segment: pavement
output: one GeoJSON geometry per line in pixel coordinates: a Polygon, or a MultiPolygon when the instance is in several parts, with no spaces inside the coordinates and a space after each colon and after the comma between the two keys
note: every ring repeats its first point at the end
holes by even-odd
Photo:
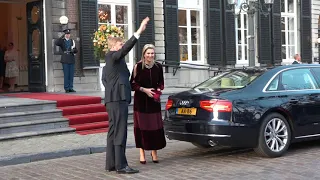
{"type": "MultiPolygon", "coordinates": [[[[18,139],[0,142],[0,166],[12,165],[14,164],[27,163],[41,160],[57,158],[80,155],[105,152],[107,133],[103,133],[87,135],[79,135],[75,133],[68,133],[64,134],[41,136],[34,136],[36,137],[18,139]]],[[[133,126],[128,126],[128,134],[127,147],[130,148],[135,147],[133,131],[133,126]]]]}
{"type": "MultiPolygon", "coordinates": [[[[0,166],[4,166],[25,163],[33,162],[43,160],[65,157],[72,156],[82,155],[105,152],[107,133],[103,133],[87,135],[79,135],[75,133],[69,133],[65,134],[50,135],[40,136],[36,136],[28,138],[16,139],[14,140],[0,141],[0,166]]],[[[21,103],[36,103],[40,101],[35,100],[20,98],[15,98],[0,96],[2,105],[16,105],[20,102],[21,103]]],[[[133,127],[129,125],[128,130],[128,136],[127,147],[130,148],[136,147],[135,146],[133,131],[133,127]]],[[[97,96],[104,97],[104,92],[78,92],[69,94],[80,95],[97,96]]],[[[173,93],[182,91],[187,88],[166,88],[163,92],[163,94],[173,93]]]]}
{"type": "Polygon", "coordinates": [[[158,152],[159,163],[155,164],[151,162],[150,151],[146,153],[147,164],[143,165],[139,163],[139,150],[135,148],[131,148],[127,149],[126,153],[129,165],[140,170],[139,174],[123,175],[105,171],[105,153],[99,153],[88,155],[76,156],[35,162],[10,166],[0,167],[0,180],[90,180],[136,180],[156,180],[160,179],[171,180],[195,180],[199,179],[218,180],[281,180],[320,180],[320,147],[318,141],[309,142],[291,146],[287,154],[282,157],[276,158],[264,158],[259,156],[253,151],[249,149],[236,149],[228,148],[216,150],[199,149],[189,143],[169,141],[166,147],[158,152]]]}

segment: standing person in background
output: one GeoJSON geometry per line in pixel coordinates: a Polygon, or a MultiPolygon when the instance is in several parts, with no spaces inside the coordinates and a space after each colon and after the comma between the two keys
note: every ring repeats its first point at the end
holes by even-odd
{"type": "Polygon", "coordinates": [[[61,48],[63,52],[62,56],[61,57],[61,61],[60,61],[62,64],[64,76],[64,88],[66,93],[73,92],[77,92],[73,89],[74,71],[75,59],[75,55],[78,51],[75,45],[75,41],[72,39],[70,39],[70,29],[67,29],[63,31],[65,33],[60,38],[56,40],[55,44],[61,48]]]}
{"type": "Polygon", "coordinates": [[[5,77],[9,79],[9,85],[10,83],[9,91],[14,91],[16,79],[17,76],[18,78],[19,70],[17,65],[18,57],[18,51],[14,49],[14,45],[11,41],[8,46],[8,50],[5,53],[4,60],[6,63],[5,77]]]}
{"type": "Polygon", "coordinates": [[[294,61],[292,64],[301,64],[301,58],[299,54],[295,54],[294,57],[295,60],[294,61]]]}
{"type": "Polygon", "coordinates": [[[161,111],[161,103],[160,98],[161,92],[164,88],[164,79],[162,65],[159,63],[155,62],[155,46],[151,44],[146,44],[142,51],[142,60],[135,65],[131,78],[130,82],[133,90],[135,91],[134,96],[134,131],[136,146],[138,148],[140,148],[140,164],[146,164],[145,154],[145,150],[151,150],[151,158],[154,163],[158,163],[157,150],[164,148],[166,144],[161,111]]]}
{"type": "Polygon", "coordinates": [[[128,105],[131,103],[131,89],[129,80],[130,74],[126,64],[125,57],[135,45],[141,34],[145,30],[149,20],[148,16],[142,22],[139,29],[134,34],[124,45],[123,43],[123,39],[118,37],[112,37],[108,38],[108,47],[110,49],[105,58],[106,64],[103,73],[102,80],[105,87],[105,101],[109,119],[109,128],[107,140],[106,165],[106,171],[117,171],[117,173],[131,174],[132,173],[138,173],[139,171],[129,167],[127,161],[125,154],[127,138],[128,105]]]}

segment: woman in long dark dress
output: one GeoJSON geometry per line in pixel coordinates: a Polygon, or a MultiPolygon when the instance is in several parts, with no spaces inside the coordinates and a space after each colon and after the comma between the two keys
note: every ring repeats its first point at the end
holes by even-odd
{"type": "Polygon", "coordinates": [[[161,92],[164,88],[164,82],[162,65],[154,61],[155,55],[155,49],[154,45],[150,44],[146,44],[143,49],[142,54],[142,60],[135,65],[131,78],[131,82],[132,90],[135,91],[134,96],[134,131],[136,146],[138,148],[140,148],[140,163],[145,165],[146,161],[145,154],[145,150],[151,150],[151,158],[154,163],[158,163],[157,151],[165,147],[166,145],[166,141],[164,133],[162,117],[161,112],[161,105],[160,98],[161,92]]]}

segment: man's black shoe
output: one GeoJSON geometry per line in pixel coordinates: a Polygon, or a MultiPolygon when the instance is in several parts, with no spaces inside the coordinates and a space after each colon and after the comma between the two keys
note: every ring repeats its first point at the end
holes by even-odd
{"type": "Polygon", "coordinates": [[[114,168],[110,168],[112,169],[108,169],[106,170],[107,172],[116,171],[116,169],[114,168]]]}
{"type": "Polygon", "coordinates": [[[68,91],[70,92],[77,92],[73,89],[72,89],[70,90],[68,91]]]}
{"type": "Polygon", "coordinates": [[[120,174],[132,174],[137,173],[140,171],[138,170],[133,169],[128,166],[125,167],[125,168],[117,170],[117,173],[120,174]]]}
{"type": "Polygon", "coordinates": [[[71,91],[69,90],[65,90],[65,93],[69,93],[71,91]]]}

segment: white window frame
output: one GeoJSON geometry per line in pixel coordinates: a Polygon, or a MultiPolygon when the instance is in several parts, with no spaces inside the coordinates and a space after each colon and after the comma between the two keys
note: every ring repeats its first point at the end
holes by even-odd
{"type": "MultiPolygon", "coordinates": [[[[281,53],[282,51],[282,47],[285,46],[286,48],[286,59],[282,59],[282,63],[287,64],[289,63],[290,65],[294,60],[294,59],[293,55],[289,56],[289,48],[287,47],[293,46],[288,44],[289,40],[289,32],[294,32],[294,38],[295,36],[294,42],[295,50],[294,54],[295,54],[299,53],[298,44],[298,5],[297,0],[294,0],[294,12],[289,13],[288,10],[288,0],[283,0],[285,3],[285,12],[281,12],[281,18],[284,17],[285,17],[285,30],[282,30],[281,28],[281,38],[282,36],[282,32],[285,32],[285,40],[286,44],[284,45],[283,46],[281,42],[281,53]],[[289,18],[294,18],[294,30],[288,30],[288,24],[287,26],[288,21],[286,20],[289,18]]],[[[282,11],[282,8],[281,9],[282,11]]]]}
{"type": "Polygon", "coordinates": [[[236,50],[236,65],[242,65],[246,66],[250,64],[248,62],[249,56],[248,39],[244,39],[247,37],[248,37],[248,16],[246,12],[241,12],[235,19],[235,24],[236,50]],[[239,29],[241,31],[241,44],[239,44],[238,37],[239,34],[238,33],[239,29]],[[239,59],[239,46],[241,46],[241,50],[242,54],[241,59],[239,59]],[[238,20],[240,17],[240,22],[241,24],[240,29],[238,26],[238,20]],[[245,57],[245,52],[246,50],[247,58],[245,58],[245,57]],[[247,22],[246,23],[246,27],[244,27],[245,23],[245,19],[247,22]],[[243,43],[246,42],[246,44],[243,43]],[[246,30],[246,35],[245,33],[246,30]],[[245,18],[246,15],[246,19],[245,18]]]}
{"type": "MultiPolygon", "coordinates": [[[[119,6],[127,6],[128,8],[128,13],[127,11],[128,17],[128,38],[130,38],[133,34],[133,29],[132,18],[131,13],[132,15],[132,5],[131,0],[116,0],[118,1],[112,0],[98,0],[98,5],[101,4],[110,5],[111,7],[111,14],[115,14],[117,4],[119,6]]],[[[132,66],[133,62],[133,53],[131,50],[129,53],[129,61],[127,64],[128,66],[132,66]]],[[[111,24],[118,25],[124,25],[122,24],[117,24],[116,21],[116,17],[117,16],[113,15],[111,17],[111,24]]],[[[106,23],[98,23],[98,27],[99,26],[103,24],[108,24],[106,23]]],[[[102,63],[100,64],[104,64],[106,63],[102,63]]]]}
{"type": "MultiPolygon", "coordinates": [[[[180,50],[180,45],[188,45],[188,60],[186,61],[180,61],[180,63],[195,64],[205,64],[205,59],[204,61],[205,55],[204,36],[204,13],[203,0],[192,0],[194,1],[186,0],[179,0],[178,3],[178,10],[186,10],[186,16],[187,26],[179,26],[178,24],[178,28],[181,27],[187,27],[187,36],[188,36],[187,40],[187,44],[180,44],[179,42],[179,48],[180,50]],[[194,45],[200,45],[200,57],[201,58],[196,61],[192,61],[192,47],[191,28],[195,27],[200,29],[200,43],[194,45]],[[191,22],[190,15],[191,11],[199,11],[199,14],[200,22],[199,26],[191,26],[191,22]]],[[[180,53],[179,55],[179,61],[180,59],[180,53]]]]}
{"type": "MultiPolygon", "coordinates": [[[[115,14],[116,6],[116,5],[123,6],[127,6],[128,8],[128,13],[127,11],[128,17],[128,38],[130,38],[133,34],[133,24],[132,13],[133,15],[132,8],[132,0],[98,0],[98,5],[101,4],[110,5],[111,7],[111,14],[115,14]]],[[[130,72],[133,68],[134,60],[133,55],[133,51],[130,51],[129,54],[129,61],[127,64],[129,70],[130,72]]],[[[115,15],[111,16],[111,24],[118,25],[123,25],[121,24],[117,24],[115,15]]],[[[101,78],[102,74],[102,70],[105,65],[105,63],[100,63],[99,76],[100,76],[99,81],[101,78]]],[[[105,89],[101,81],[100,82],[100,87],[101,91],[104,91],[105,89]]],[[[105,23],[99,23],[98,21],[98,26],[100,26],[102,24],[107,24],[105,23]]],[[[98,14],[98,9],[97,12],[98,14]]]]}

